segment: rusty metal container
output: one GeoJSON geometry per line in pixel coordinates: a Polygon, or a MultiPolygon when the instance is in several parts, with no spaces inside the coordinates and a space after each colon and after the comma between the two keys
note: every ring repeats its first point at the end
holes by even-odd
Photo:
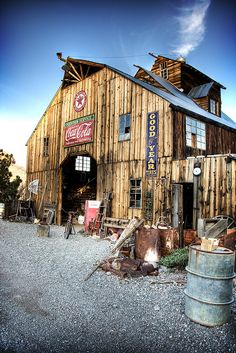
{"type": "Polygon", "coordinates": [[[215,326],[219,326],[229,321],[231,316],[231,310],[230,306],[233,301],[233,279],[235,276],[234,269],[235,253],[231,250],[219,246],[215,251],[207,251],[201,250],[201,245],[192,245],[189,249],[189,261],[186,269],[188,273],[187,276],[187,286],[185,290],[185,314],[193,321],[202,325],[211,327],[215,326]]]}
{"type": "Polygon", "coordinates": [[[160,247],[161,249],[160,238],[159,233],[157,229],[149,228],[151,229],[141,228],[140,230],[136,231],[135,236],[135,252],[136,258],[144,260],[152,264],[153,264],[154,268],[156,268],[161,256],[160,247]]]}

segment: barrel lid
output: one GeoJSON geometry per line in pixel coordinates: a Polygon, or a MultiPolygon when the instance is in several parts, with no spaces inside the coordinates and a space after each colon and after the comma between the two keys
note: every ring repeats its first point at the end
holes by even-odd
{"type": "Polygon", "coordinates": [[[223,255],[233,254],[235,252],[231,250],[224,247],[218,247],[214,250],[210,251],[204,250],[201,249],[201,245],[196,245],[192,244],[194,245],[190,245],[190,249],[191,248],[194,250],[199,251],[205,253],[209,253],[223,255]]]}

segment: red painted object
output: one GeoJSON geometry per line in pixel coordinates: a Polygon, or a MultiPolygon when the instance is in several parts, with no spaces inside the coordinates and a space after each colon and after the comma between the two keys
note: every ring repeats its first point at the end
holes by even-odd
{"type": "Polygon", "coordinates": [[[85,212],[84,225],[85,233],[88,233],[89,227],[89,223],[93,220],[95,219],[97,212],[100,206],[101,201],[95,200],[86,200],[85,203],[85,212]]]}
{"type": "Polygon", "coordinates": [[[95,117],[94,114],[91,115],[69,121],[65,123],[64,140],[64,146],[67,147],[84,143],[88,143],[93,141],[94,121],[95,117]]]}

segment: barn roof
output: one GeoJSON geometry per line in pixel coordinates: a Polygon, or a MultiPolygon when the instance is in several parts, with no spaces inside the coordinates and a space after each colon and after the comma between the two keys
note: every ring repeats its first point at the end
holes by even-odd
{"type": "MultiPolygon", "coordinates": [[[[184,110],[188,114],[196,114],[207,121],[216,123],[217,125],[236,130],[236,123],[232,119],[222,112],[220,118],[204,110],[192,100],[192,98],[183,93],[168,81],[150,71],[140,67],[140,69],[144,71],[158,84],[159,88],[149,83],[139,79],[111,66],[101,63],[94,62],[86,60],[76,59],[68,57],[67,59],[59,59],[65,62],[62,68],[65,72],[62,84],[57,91],[55,95],[70,82],[78,82],[89,76],[89,75],[106,67],[124,77],[168,101],[171,105],[171,106],[177,110],[184,110]],[[79,67],[79,73],[77,70],[79,67]]],[[[38,123],[36,127],[30,136],[26,144],[27,145],[29,140],[47,111],[48,107],[38,123]]],[[[50,101],[52,102],[54,98],[50,101]]]]}
{"type": "Polygon", "coordinates": [[[107,67],[130,80],[135,83],[152,92],[156,94],[166,100],[174,107],[178,110],[184,110],[188,114],[192,113],[197,115],[201,117],[205,120],[209,122],[213,122],[221,126],[230,128],[236,130],[236,124],[233,120],[226,116],[226,114],[222,113],[221,118],[203,109],[189,97],[167,81],[151,72],[143,68],[141,68],[155,80],[159,84],[161,84],[166,91],[155,86],[151,84],[136,78],[132,76],[110,66],[106,65],[107,67]]]}
{"type": "Polygon", "coordinates": [[[188,96],[189,96],[196,99],[199,98],[206,97],[209,93],[209,92],[212,87],[214,83],[213,81],[202,85],[197,86],[192,88],[188,94],[188,96]]]}

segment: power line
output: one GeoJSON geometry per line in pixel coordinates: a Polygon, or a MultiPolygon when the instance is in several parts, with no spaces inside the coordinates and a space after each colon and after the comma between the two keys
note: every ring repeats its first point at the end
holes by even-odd
{"type": "Polygon", "coordinates": [[[141,55],[137,54],[139,55],[135,55],[119,56],[94,56],[96,57],[90,56],[80,56],[82,55],[78,56],[81,58],[94,59],[120,59],[124,58],[141,57],[148,56],[148,54],[139,54],[141,55]]]}

